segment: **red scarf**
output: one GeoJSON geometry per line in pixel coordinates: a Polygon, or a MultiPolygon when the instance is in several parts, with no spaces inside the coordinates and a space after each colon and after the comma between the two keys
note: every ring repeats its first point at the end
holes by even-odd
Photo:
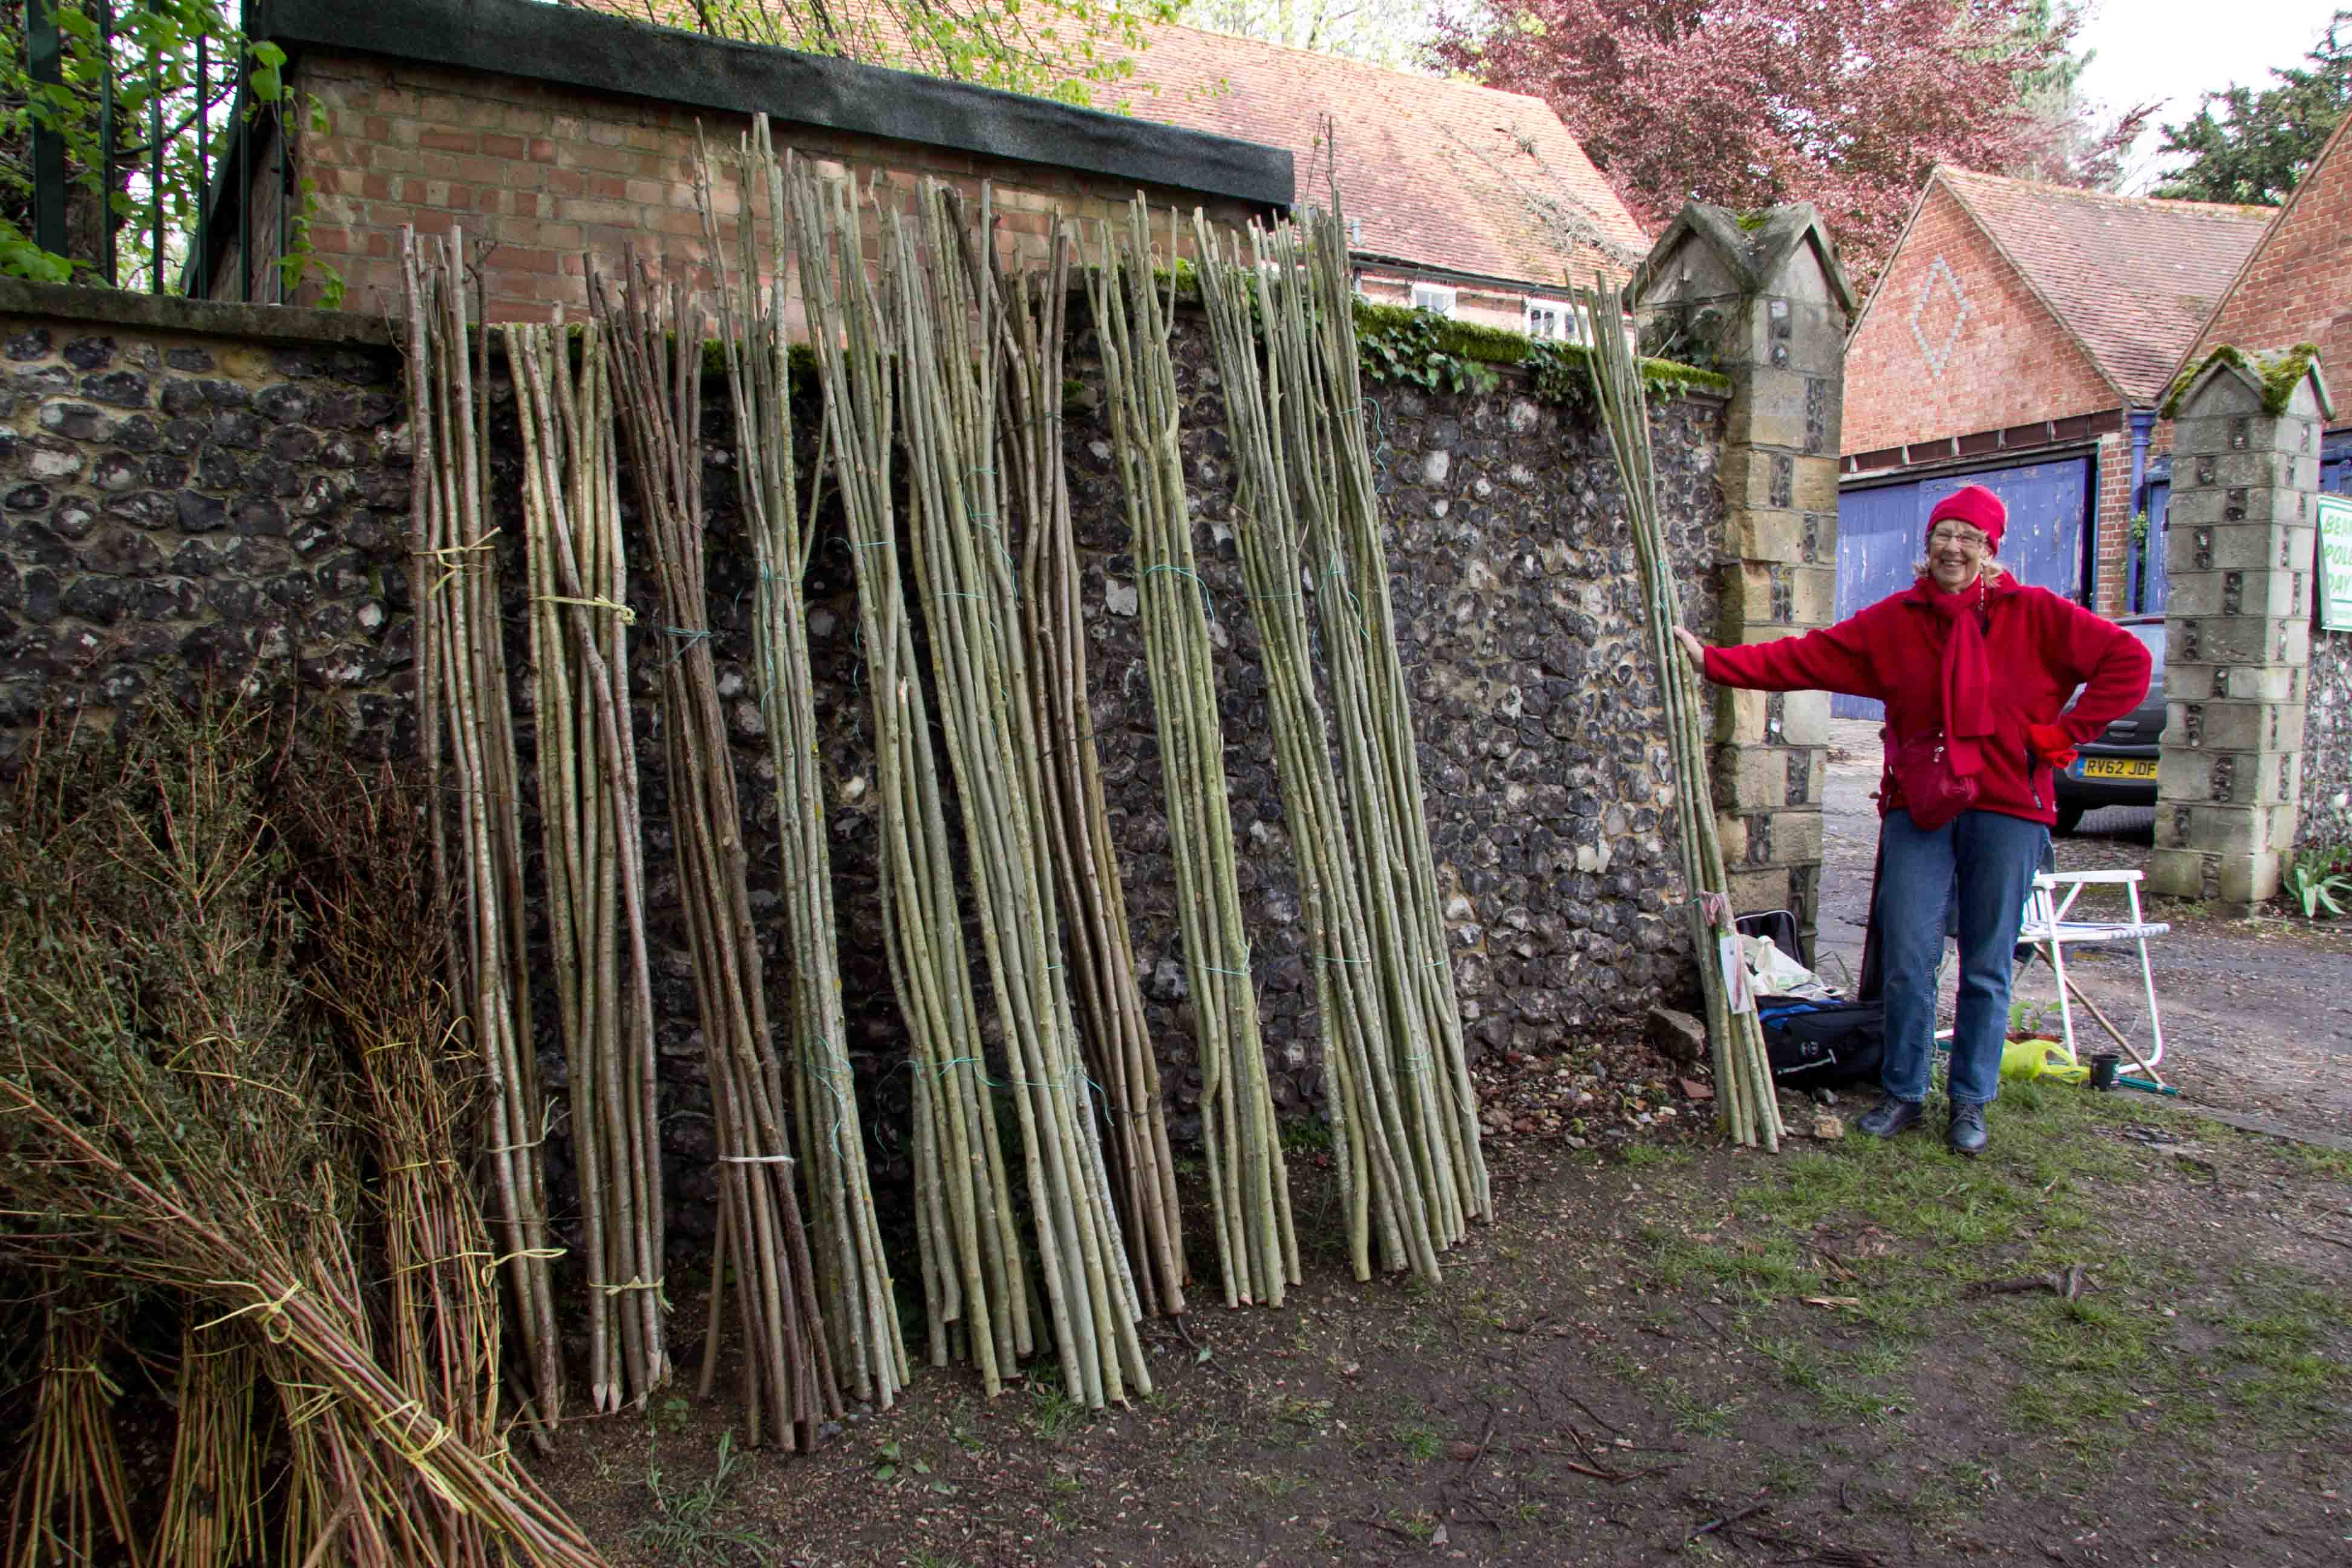
{"type": "Polygon", "coordinates": [[[1994,733],[1991,675],[1983,632],[1989,590],[1982,574],[1972,584],[1957,593],[1947,593],[1931,580],[1922,580],[1919,592],[1943,625],[1944,641],[1941,672],[1943,719],[1948,755],[1954,773],[1963,777],[1978,773],[1982,764],[1979,742],[1994,733]]]}

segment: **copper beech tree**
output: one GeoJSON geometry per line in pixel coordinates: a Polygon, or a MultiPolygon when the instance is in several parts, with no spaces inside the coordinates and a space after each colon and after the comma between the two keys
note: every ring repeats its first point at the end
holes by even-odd
{"type": "Polygon", "coordinates": [[[1654,229],[1692,196],[1744,211],[1797,199],[1812,201],[1842,239],[1847,267],[1866,285],[1889,249],[1930,169],[1940,161],[1991,172],[2045,173],[2053,139],[2077,136],[2091,110],[2070,101],[2056,124],[2032,87],[2066,65],[2077,19],[2071,7],[2018,0],[1492,0],[1476,16],[1443,23],[1433,52],[1438,62],[1496,87],[1541,97],[1551,104],[1637,216],[1654,229]]]}

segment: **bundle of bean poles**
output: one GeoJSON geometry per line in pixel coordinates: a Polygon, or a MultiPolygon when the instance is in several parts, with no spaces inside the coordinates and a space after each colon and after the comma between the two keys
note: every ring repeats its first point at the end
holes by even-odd
{"type": "Polygon", "coordinates": [[[731,1294],[740,1329],[749,1440],[813,1448],[819,1422],[840,1412],[840,1395],[797,1196],[782,1068],[769,1031],[760,949],[751,922],[741,818],[706,616],[699,382],[705,320],[677,279],[656,288],[641,262],[618,291],[593,274],[590,299],[611,350],[616,406],[625,433],[668,644],[661,660],[662,718],[672,827],[719,1151],[720,1215],[712,1261],[710,1308],[700,1387],[710,1389],[726,1300],[731,1294]]]}
{"type": "MultiPolygon", "coordinates": [[[[1041,770],[1043,742],[1025,695],[1030,689],[1013,558],[1003,536],[1006,510],[996,460],[1001,302],[975,255],[952,188],[926,180],[911,216],[894,214],[883,240],[885,297],[894,317],[901,433],[908,462],[909,533],[943,730],[957,786],[973,892],[1027,1164],[1040,1271],[1067,1389],[1092,1407],[1150,1390],[1136,1326],[1141,1311],[1120,1233],[1066,987],[1041,770]]],[[[984,189],[980,232],[992,233],[984,189]]]]}
{"type": "Polygon", "coordinates": [[[1097,232],[1097,263],[1087,274],[1090,313],[1098,341],[1115,456],[1139,577],[1148,676],[1151,685],[1182,946],[1186,957],[1202,1086],[1202,1138],[1225,1303],[1281,1305],[1286,1286],[1300,1279],[1286,1171],[1265,1071],[1247,937],[1243,926],[1208,620],[1194,563],[1183,471],[1172,352],[1173,301],[1154,281],[1148,205],[1138,197],[1122,227],[1104,223],[1097,232]]]}
{"type": "Polygon", "coordinates": [[[403,268],[407,306],[407,368],[414,465],[414,574],[421,750],[432,773],[433,869],[437,906],[452,914],[451,990],[467,1014],[487,1077],[482,1157],[513,1312],[532,1381],[534,1416],[547,1426],[561,1418],[562,1362],[549,1266],[562,1251],[550,1242],[543,1151],[546,1125],[531,1031],[519,780],[499,616],[495,528],[489,521],[485,459],[487,400],[478,395],[477,380],[487,381],[487,334],[478,367],[468,364],[463,230],[429,241],[403,229],[403,268]],[[455,886],[446,859],[453,814],[458,866],[455,886]]]}
{"type": "Polygon", "coordinates": [[[1034,1292],[1015,1226],[1014,1192],[999,1132],[954,877],[941,783],[900,574],[894,490],[896,386],[888,327],[866,262],[861,205],[846,181],[824,181],[801,161],[786,174],[795,254],[823,396],[824,446],[831,451],[856,578],[864,679],[873,719],[886,946],[894,989],[911,1044],[917,1226],[932,1364],[967,1355],[992,1397],[1035,1346],[1029,1305],[1034,1292]]]}
{"type": "MultiPolygon", "coordinates": [[[[0,1079],[0,1146],[13,1205],[48,1222],[0,1233],[4,1260],[179,1312],[191,1356],[225,1356],[215,1373],[184,1376],[163,1554],[180,1562],[244,1548],[276,1563],[348,1563],[368,1568],[522,1562],[589,1567],[602,1560],[507,1455],[495,1413],[496,1338],[482,1322],[496,1256],[460,1203],[453,1120],[464,1101],[421,1084],[361,1086],[367,1054],[386,1041],[338,1014],[342,1000],[404,1029],[444,1007],[430,993],[439,957],[425,912],[367,846],[371,816],[410,856],[424,852],[410,801],[387,823],[387,799],[352,791],[311,825],[268,806],[268,794],[318,762],[276,742],[252,710],[209,703],[191,717],[158,702],[121,741],[41,747],[0,809],[0,1017],[11,1066],[0,1079]],[[341,920],[353,898],[406,915],[404,926],[370,928],[341,920]],[[401,1205],[377,1254],[361,1215],[369,1200],[401,1205]],[[320,820],[337,832],[344,863],[322,865],[314,851],[320,820]],[[257,1423],[257,1369],[277,1408],[268,1427],[257,1423]],[[264,1493],[278,1538],[255,1549],[264,1493]],[[322,1007],[312,988],[339,984],[352,992],[322,1007]],[[386,1089],[407,1109],[379,1122],[386,1089]],[[294,875],[310,877],[310,894],[289,894],[294,875]]],[[[97,1365],[83,1358],[71,1373],[100,1390],[97,1365]]]]}
{"type": "Polygon", "coordinates": [[[1782,1130],[1777,1099],[1757,1016],[1752,1008],[1734,1010],[1727,994],[1721,943],[1733,937],[1727,880],[1709,791],[1706,755],[1707,704],[1700,684],[1674,643],[1674,629],[1683,625],[1675,572],[1660,517],[1643,378],[1622,327],[1623,310],[1617,293],[1597,279],[1596,289],[1577,291],[1587,342],[1594,346],[1588,362],[1597,403],[1620,471],[1641,577],[1644,616],[1660,676],[1676,784],[1674,793],[1678,836],[1722,1119],[1736,1142],[1777,1152],[1782,1130]]]}
{"type": "MultiPolygon", "coordinates": [[[[1326,715],[1316,688],[1305,595],[1340,593],[1346,585],[1309,568],[1285,400],[1313,395],[1309,385],[1289,384],[1297,367],[1276,346],[1261,358],[1257,317],[1275,322],[1292,281],[1267,278],[1273,260],[1256,231],[1245,260],[1239,242],[1194,214],[1199,268],[1235,472],[1234,531],[1261,645],[1279,781],[1316,968],[1328,1075],[1327,1103],[1349,1224],[1350,1258],[1359,1279],[1372,1273],[1370,1235],[1378,1234],[1382,1266],[1436,1279],[1448,1215],[1433,1199],[1444,1188],[1444,1152],[1420,1132],[1426,1114],[1415,1079],[1429,1077],[1433,1043],[1414,1001],[1419,992],[1398,944],[1394,911],[1366,911],[1366,892],[1381,899],[1388,886],[1367,876],[1326,740],[1326,715]]],[[[1305,488],[1329,484],[1328,474],[1313,474],[1305,488]]],[[[1372,806],[1361,797],[1349,803],[1360,812],[1372,806]]]]}
{"type": "Polygon", "coordinates": [[[710,150],[702,144],[696,188],[717,279],[720,337],[734,420],[741,499],[758,571],[754,633],[758,683],[774,771],[782,878],[793,963],[792,1048],[797,1133],[809,1200],[819,1288],[837,1365],[845,1365],[855,1397],[888,1407],[908,1374],[901,1330],[872,1197],[846,1037],[803,584],[816,531],[814,506],[801,516],[789,403],[783,237],[786,229],[782,174],[762,114],[737,148],[737,221],[734,267],[721,239],[710,150]],[[764,196],[776,244],[761,247],[754,196],[764,196]]]}
{"type": "Polygon", "coordinates": [[[1405,1031],[1399,1037],[1424,1042],[1418,1053],[1394,1065],[1407,1100],[1407,1131],[1439,1245],[1459,1242],[1469,1217],[1493,1218],[1423,800],[1408,689],[1397,644],[1357,359],[1344,216],[1310,207],[1303,224],[1284,223],[1253,243],[1274,264],[1260,273],[1270,382],[1277,385],[1292,484],[1319,574],[1316,599],[1348,787],[1348,822],[1356,844],[1363,907],[1405,1031]]]}
{"type": "Polygon", "coordinates": [[[1000,301],[1003,491],[1020,527],[1023,590],[1020,599],[1034,727],[1046,744],[1039,773],[1046,837],[1062,910],[1070,988],[1080,1005],[1086,1068],[1104,1100],[1109,1125],[1106,1153],[1131,1272],[1146,1313],[1181,1314],[1185,1309],[1185,1270],[1179,1205],[1157,1061],[1146,1018],[1090,712],[1079,570],[1063,448],[1064,363],[1072,246],[1057,233],[1049,267],[1024,271],[1011,270],[983,236],[968,229],[971,246],[983,252],[1000,301]]]}
{"type": "Polygon", "coordinates": [[[644,1400],[670,1378],[662,1291],[664,1203],[636,763],[629,710],[626,579],[605,343],[593,323],[580,331],[577,372],[561,323],[505,329],[523,454],[522,500],[531,595],[530,631],[547,912],[562,1028],[567,1048],[572,1136],[584,1245],[591,1406],[602,1414],[644,1400]]]}

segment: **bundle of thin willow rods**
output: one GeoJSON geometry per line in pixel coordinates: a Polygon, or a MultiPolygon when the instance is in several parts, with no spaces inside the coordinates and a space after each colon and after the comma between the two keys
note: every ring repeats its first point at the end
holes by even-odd
{"type": "Polygon", "coordinates": [[[1782,1131],[1774,1084],[1754,1008],[1733,1009],[1725,984],[1723,942],[1734,937],[1727,879],[1709,792],[1706,759],[1707,706],[1698,679],[1682,657],[1672,635],[1683,624],[1675,572],[1659,512],[1643,383],[1622,328],[1623,310],[1616,291],[1597,279],[1595,290],[1578,290],[1593,389],[1622,479],[1641,575],[1644,617],[1660,677],[1675,776],[1675,805],[1696,952],[1706,1012],[1721,1117],[1736,1142],[1777,1151],[1782,1131]]]}
{"type": "MultiPolygon", "coordinates": [[[[375,1211],[382,1279],[376,1354],[389,1373],[461,1443],[488,1455],[501,1449],[499,1310],[492,1249],[463,1160],[481,1073],[457,1037],[454,1007],[436,973],[442,959],[431,889],[414,878],[429,831],[412,780],[385,765],[371,772],[339,750],[335,728],[309,733],[304,766],[272,770],[267,808],[281,845],[299,869],[293,892],[309,948],[303,968],[312,999],[332,1025],[354,1069],[343,1087],[373,1160],[363,1191],[375,1211]]],[[[215,1406],[208,1426],[233,1431],[250,1409],[253,1366],[241,1340],[208,1350],[192,1335],[188,1353],[203,1368],[221,1362],[227,1370],[183,1374],[184,1393],[215,1406]]],[[[487,1565],[498,1552],[481,1521],[425,1488],[411,1489],[406,1510],[429,1526],[444,1563],[487,1565]]],[[[216,1438],[201,1474],[203,1502],[190,1510],[199,1527],[234,1515],[234,1501],[253,1489],[216,1438]]],[[[183,1400],[183,1433],[202,1411],[183,1400]]]]}
{"type": "Polygon", "coordinates": [[[685,909],[719,1151],[720,1210],[701,1386],[709,1392],[729,1283],[742,1331],[749,1440],[813,1448],[819,1422],[840,1412],[841,1400],[793,1177],[783,1070],[769,1030],[760,949],[752,925],[740,806],[706,616],[699,357],[706,322],[678,279],[656,288],[641,261],[617,291],[592,274],[591,300],[611,350],[616,404],[626,439],[670,646],[661,664],[663,731],[680,897],[685,909]]]}
{"type": "Polygon", "coordinates": [[[413,449],[413,543],[421,746],[432,775],[433,865],[436,903],[457,924],[449,948],[452,993],[461,1000],[487,1074],[484,1161],[513,1310],[531,1376],[536,1419],[551,1426],[562,1415],[562,1362],[549,1265],[562,1250],[550,1243],[543,1147],[546,1125],[531,1028],[519,786],[485,460],[487,402],[477,396],[477,372],[468,363],[463,231],[428,241],[404,228],[402,256],[408,315],[407,371],[413,449]],[[452,887],[446,849],[453,803],[460,882],[452,887]]]}
{"type": "Polygon", "coordinates": [[[1432,871],[1413,752],[1410,703],[1395,647],[1387,574],[1353,357],[1352,290],[1343,264],[1338,285],[1316,261],[1316,247],[1298,225],[1285,222],[1270,232],[1253,229],[1269,388],[1282,431],[1281,449],[1317,583],[1315,599],[1347,796],[1346,817],[1383,998],[1412,1173],[1438,1247],[1459,1242],[1471,1215],[1484,1211],[1474,1102],[1465,1114],[1466,1076],[1451,984],[1432,871]]]}
{"type": "Polygon", "coordinates": [[[719,331],[733,414],[741,495],[759,575],[754,629],[758,681],[774,770],[782,876],[793,960],[793,1041],[797,1129],[812,1213],[819,1289],[837,1363],[846,1363],[854,1396],[888,1407],[908,1375],[901,1329],[868,1179],[864,1137],[848,1055],[803,584],[816,532],[814,508],[800,515],[785,332],[784,181],[762,113],[736,151],[739,199],[734,267],[719,232],[710,149],[702,144],[696,187],[718,285],[719,331]],[[776,243],[762,249],[753,195],[764,195],[776,243]]]}
{"type": "MultiPolygon", "coordinates": [[[[107,1342],[103,1303],[58,1294],[45,1304],[46,1328],[34,1414],[10,1498],[5,1560],[9,1568],[46,1568],[51,1564],[96,1563],[101,1533],[111,1534],[135,1562],[139,1554],[128,1479],[110,1411],[121,1392],[101,1363],[107,1342]]],[[[250,1453],[250,1436],[239,1433],[239,1447],[250,1453]]]]}
{"type": "MultiPolygon", "coordinates": [[[[1431,1041],[1406,1004],[1414,993],[1393,942],[1379,940],[1396,921],[1376,928],[1365,908],[1367,882],[1326,741],[1325,712],[1315,689],[1312,650],[1303,595],[1310,590],[1305,526],[1297,514],[1282,400],[1307,395],[1307,387],[1286,385],[1281,354],[1261,358],[1255,316],[1267,261],[1262,235],[1254,235],[1250,257],[1197,211],[1194,217],[1199,274],[1223,395],[1236,486],[1234,531],[1261,645],[1280,784],[1313,951],[1325,1040],[1328,1111],[1349,1223],[1350,1259],[1359,1279],[1372,1273],[1370,1237],[1377,1230],[1383,1267],[1436,1279],[1445,1217],[1428,1199],[1442,1153],[1414,1137],[1412,1066],[1430,1061],[1431,1041]]],[[[1262,314],[1275,316],[1279,296],[1265,300],[1262,314]]]]}
{"type": "Polygon", "coordinates": [[[262,1379],[258,1346],[241,1324],[208,1331],[192,1319],[184,1323],[179,1364],[173,1390],[174,1429],[172,1473],[156,1536],[157,1556],[164,1561],[194,1565],[231,1564],[260,1558],[263,1524],[263,1466],[256,1436],[257,1397],[262,1379]]]}
{"type": "Polygon", "coordinates": [[[1226,1305],[1282,1304],[1286,1285],[1300,1281],[1287,1174],[1265,1071],[1247,938],[1241,914],[1213,653],[1192,547],[1172,351],[1173,301],[1154,281],[1148,205],[1139,196],[1121,228],[1104,223],[1097,232],[1097,264],[1086,273],[1092,321],[1098,340],[1115,456],[1139,577],[1148,676],[1152,688],[1181,941],[1187,960],[1202,1088],[1202,1136],[1213,1224],[1226,1305]]]}
{"type": "MultiPolygon", "coordinates": [[[[206,1353],[242,1342],[257,1349],[291,1452],[274,1499],[282,1525],[279,1561],[345,1561],[370,1568],[520,1560],[585,1568],[601,1561],[573,1526],[516,1468],[493,1433],[475,1442],[437,1414],[436,1391],[407,1381],[377,1356],[373,1290],[357,1248],[361,1167],[339,1043],[302,1005],[302,921],[278,882],[282,848],[258,804],[263,768],[286,769],[257,742],[252,717],[209,709],[192,720],[155,709],[118,749],[93,756],[43,752],[0,816],[0,1026],[11,1041],[11,1071],[0,1079],[0,1161],[10,1169],[13,1202],[58,1223],[0,1236],[9,1258],[60,1275],[113,1281],[173,1297],[206,1353]]],[[[496,1265],[485,1238],[441,1261],[473,1277],[496,1265]]],[[[492,1373],[461,1344],[458,1371],[478,1394],[492,1373]]],[[[247,1502],[232,1480],[203,1497],[205,1507],[238,1511],[247,1502]]],[[[187,1485],[227,1473],[196,1456],[173,1482],[187,1485]]],[[[429,1142],[413,1154],[454,1172],[451,1146],[429,1142]]],[[[209,1531],[178,1541],[199,1550],[209,1531]]]]}
{"type": "MultiPolygon", "coordinates": [[[[910,535],[942,725],[958,788],[971,880],[1022,1134],[1040,1270],[1067,1389],[1093,1408],[1150,1389],[1136,1325],[1141,1312],[1111,1193],[1062,969],[1062,926],[1046,847],[1040,740],[1025,694],[1029,688],[1013,560],[1002,536],[1005,511],[996,461],[1001,302],[973,257],[956,193],[938,181],[924,182],[913,218],[895,214],[884,239],[885,292],[896,320],[901,431],[908,461],[910,535]]],[[[979,231],[992,233],[984,187],[979,231]]]]}
{"type": "Polygon", "coordinates": [[[785,177],[798,270],[823,393],[824,443],[831,451],[856,577],[860,634],[874,731],[886,947],[895,993],[909,1036],[913,1089],[916,1221],[932,1365],[961,1352],[975,1364],[992,1398],[1035,1347],[1030,1304],[1034,1290],[1016,1228],[1013,1184],[1004,1161],[964,935],[928,701],[920,680],[899,563],[894,485],[896,384],[889,327],[866,264],[861,205],[846,181],[821,179],[804,160],[793,162],[785,177]]]}
{"type": "MultiPolygon", "coordinates": [[[[1353,280],[1348,258],[1347,221],[1334,190],[1331,208],[1308,208],[1301,229],[1290,231],[1286,246],[1300,267],[1314,346],[1298,353],[1315,374],[1314,416],[1328,426],[1334,459],[1327,473],[1338,481],[1331,517],[1338,536],[1328,551],[1344,557],[1363,632],[1366,697],[1374,722],[1369,739],[1379,753],[1378,784],[1385,791],[1396,861],[1391,864],[1391,888],[1401,910],[1410,977],[1433,1036],[1435,1092],[1440,1113],[1433,1133],[1444,1143],[1464,1209],[1470,1217],[1493,1221],[1491,1186],[1479,1142],[1477,1096],[1470,1076],[1434,863],[1412,721],[1412,700],[1399,649],[1355,331],[1353,280]]],[[[1286,333],[1295,338],[1299,322],[1286,312],[1286,333]]]]}
{"type": "Polygon", "coordinates": [[[605,343],[593,322],[579,331],[577,375],[561,319],[555,325],[509,325],[504,332],[521,438],[523,514],[531,594],[530,635],[546,903],[561,1023],[567,1051],[571,1121],[587,1273],[585,1304],[591,1406],[601,1414],[644,1400],[670,1379],[662,1295],[664,1213],[660,1138],[655,1102],[656,1065],[635,753],[629,710],[626,579],[605,343]]]}
{"type": "Polygon", "coordinates": [[[1003,493],[1020,524],[1023,586],[1021,603],[1034,729],[1046,745],[1039,777],[1047,842],[1062,910],[1071,988],[1084,1013],[1080,1038],[1089,1073],[1104,1100],[1109,1126],[1106,1154],[1131,1271],[1147,1313],[1178,1315],[1185,1310],[1185,1270],[1179,1206],[1157,1059],[1146,1018],[1116,849],[1113,846],[1089,702],[1079,571],[1063,447],[1064,358],[1072,245],[1057,233],[1046,268],[1015,272],[980,236],[999,300],[1003,493]]]}

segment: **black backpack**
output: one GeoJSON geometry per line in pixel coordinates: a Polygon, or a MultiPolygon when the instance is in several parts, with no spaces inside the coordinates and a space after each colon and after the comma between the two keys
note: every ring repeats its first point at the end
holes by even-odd
{"type": "Polygon", "coordinates": [[[1778,1084],[1795,1089],[1834,1088],[1877,1079],[1885,1053],[1884,1004],[1874,1001],[1833,1003],[1759,1001],[1759,1017],[1772,1075],[1778,1084]]]}

